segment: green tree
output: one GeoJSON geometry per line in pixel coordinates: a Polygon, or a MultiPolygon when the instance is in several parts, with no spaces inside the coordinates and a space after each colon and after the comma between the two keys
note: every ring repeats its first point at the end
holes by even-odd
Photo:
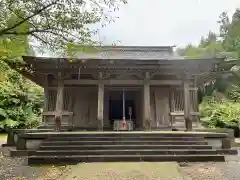
{"type": "Polygon", "coordinates": [[[229,20],[229,18],[226,13],[223,13],[220,17],[220,22],[219,20],[220,26],[220,34],[222,38],[222,42],[225,50],[228,52],[235,52],[235,55],[237,55],[237,57],[240,57],[240,9],[237,9],[233,15],[232,17],[232,21],[229,20]]]}
{"type": "MultiPolygon", "coordinates": [[[[6,62],[10,62],[21,61],[21,55],[32,55],[35,53],[30,45],[29,45],[27,36],[19,36],[11,35],[5,36],[0,36],[0,100],[0,130],[9,127],[29,127],[37,125],[40,121],[40,111],[42,106],[43,96],[43,90],[39,87],[31,82],[15,71],[9,68],[6,62]]],[[[16,15],[12,15],[6,21],[10,23],[18,20],[19,19],[16,15]]],[[[23,23],[16,28],[23,31],[28,29],[27,23],[23,23]]]]}
{"type": "Polygon", "coordinates": [[[238,66],[240,63],[238,60],[240,53],[240,10],[236,9],[235,13],[233,15],[231,20],[226,12],[224,12],[220,15],[220,19],[218,22],[220,25],[219,31],[219,35],[210,31],[207,36],[201,38],[199,45],[195,46],[189,45],[184,48],[178,50],[179,54],[188,58],[204,58],[221,57],[225,58],[225,61],[229,61],[229,63],[225,62],[224,68],[230,71],[228,76],[225,75],[218,77],[214,83],[212,83],[205,88],[205,95],[210,95],[219,93],[223,94],[229,98],[234,97],[236,98],[236,92],[233,96],[233,91],[238,92],[237,88],[239,87],[239,83],[240,77],[238,72],[239,70],[238,66]],[[231,70],[235,63],[236,64],[234,68],[236,70],[234,71],[231,70]],[[233,62],[233,63],[229,60],[237,60],[233,62]]]}
{"type": "MultiPolygon", "coordinates": [[[[31,41],[40,43],[42,45],[46,46],[55,50],[63,47],[70,42],[78,44],[92,43],[91,35],[96,31],[91,30],[88,26],[97,23],[106,23],[113,20],[109,14],[112,11],[116,11],[121,3],[126,3],[126,0],[76,0],[0,0],[0,37],[4,36],[8,39],[9,35],[13,36],[25,36],[29,37],[31,41]],[[12,21],[10,17],[14,16],[18,17],[18,20],[12,21]],[[24,24],[26,28],[22,28],[24,24]]],[[[2,53],[6,53],[3,48],[2,53]]]]}
{"type": "Polygon", "coordinates": [[[91,44],[95,43],[91,37],[95,31],[90,29],[90,25],[97,23],[107,23],[113,20],[110,15],[110,11],[116,11],[121,3],[126,3],[126,0],[92,0],[88,1],[80,0],[0,0],[0,88],[0,128],[13,127],[30,127],[39,123],[40,119],[41,110],[43,103],[43,90],[39,87],[28,80],[15,71],[9,68],[7,64],[22,61],[22,55],[34,55],[33,45],[38,51],[43,45],[46,49],[51,48],[52,52],[56,52],[71,48],[77,44],[76,48],[81,48],[83,44],[91,44]]]}

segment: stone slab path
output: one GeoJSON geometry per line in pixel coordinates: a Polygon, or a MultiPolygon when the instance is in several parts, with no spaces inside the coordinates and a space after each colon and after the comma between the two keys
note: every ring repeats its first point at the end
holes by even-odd
{"type": "Polygon", "coordinates": [[[63,176],[61,180],[187,180],[183,176],[179,171],[179,167],[178,163],[170,162],[163,163],[141,162],[131,163],[125,162],[127,163],[81,163],[75,166],[71,166],[67,176],[63,176]]]}

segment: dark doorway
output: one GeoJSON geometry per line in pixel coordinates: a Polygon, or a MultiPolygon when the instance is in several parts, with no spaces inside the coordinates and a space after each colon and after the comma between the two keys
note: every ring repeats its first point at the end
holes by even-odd
{"type": "Polygon", "coordinates": [[[119,120],[123,118],[123,105],[122,100],[110,100],[109,103],[110,110],[109,112],[109,116],[111,120],[118,119],[119,119],[119,120]]]}
{"type": "MultiPolygon", "coordinates": [[[[114,120],[122,120],[123,118],[123,107],[122,92],[115,92],[111,94],[109,100],[109,118],[111,122],[112,128],[113,126],[114,120]]],[[[125,94],[125,116],[126,120],[130,120],[131,119],[135,125],[136,117],[136,112],[135,107],[136,109],[135,103],[135,99],[134,92],[130,92],[126,91],[125,94]],[[129,112],[129,111],[131,111],[131,116],[129,112]]]]}

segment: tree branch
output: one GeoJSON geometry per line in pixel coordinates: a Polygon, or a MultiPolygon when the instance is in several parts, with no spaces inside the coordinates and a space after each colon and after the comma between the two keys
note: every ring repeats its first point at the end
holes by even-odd
{"type": "Polygon", "coordinates": [[[33,30],[24,32],[20,32],[14,31],[6,32],[3,34],[10,35],[21,35],[19,36],[23,35],[21,36],[28,35],[32,35],[33,33],[40,32],[44,32],[47,30],[42,30],[37,29],[33,30]]]}
{"type": "MultiPolygon", "coordinates": [[[[35,29],[31,31],[21,32],[13,31],[4,33],[7,35],[17,35],[22,36],[27,35],[31,35],[35,37],[36,35],[33,33],[47,33],[52,34],[56,36],[62,37],[64,40],[68,41],[68,39],[63,35],[59,33],[52,31],[54,29],[35,29]]],[[[68,33],[67,31],[66,33],[68,33]]]]}
{"type": "Polygon", "coordinates": [[[7,34],[7,32],[17,27],[30,19],[39,14],[43,11],[52,6],[56,4],[59,0],[57,0],[53,2],[46,6],[45,6],[42,8],[38,10],[33,14],[32,15],[25,18],[19,22],[10,27],[4,29],[0,31],[0,36],[6,34],[7,34]]]}
{"type": "Polygon", "coordinates": [[[41,41],[45,44],[47,45],[51,45],[49,43],[38,36],[34,34],[32,34],[32,36],[41,41]]]}

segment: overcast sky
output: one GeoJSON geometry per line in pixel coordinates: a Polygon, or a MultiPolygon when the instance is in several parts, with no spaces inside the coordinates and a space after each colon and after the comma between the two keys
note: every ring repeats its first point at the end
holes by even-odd
{"type": "Polygon", "coordinates": [[[106,44],[110,44],[117,41],[121,41],[120,45],[175,45],[182,46],[191,43],[197,43],[200,39],[202,35],[206,35],[210,30],[218,33],[219,26],[217,22],[220,14],[224,11],[226,11],[230,14],[232,14],[236,8],[240,8],[240,0],[128,0],[128,4],[121,6],[119,11],[115,15],[119,16],[115,23],[101,29],[98,36],[100,40],[106,44]]]}

